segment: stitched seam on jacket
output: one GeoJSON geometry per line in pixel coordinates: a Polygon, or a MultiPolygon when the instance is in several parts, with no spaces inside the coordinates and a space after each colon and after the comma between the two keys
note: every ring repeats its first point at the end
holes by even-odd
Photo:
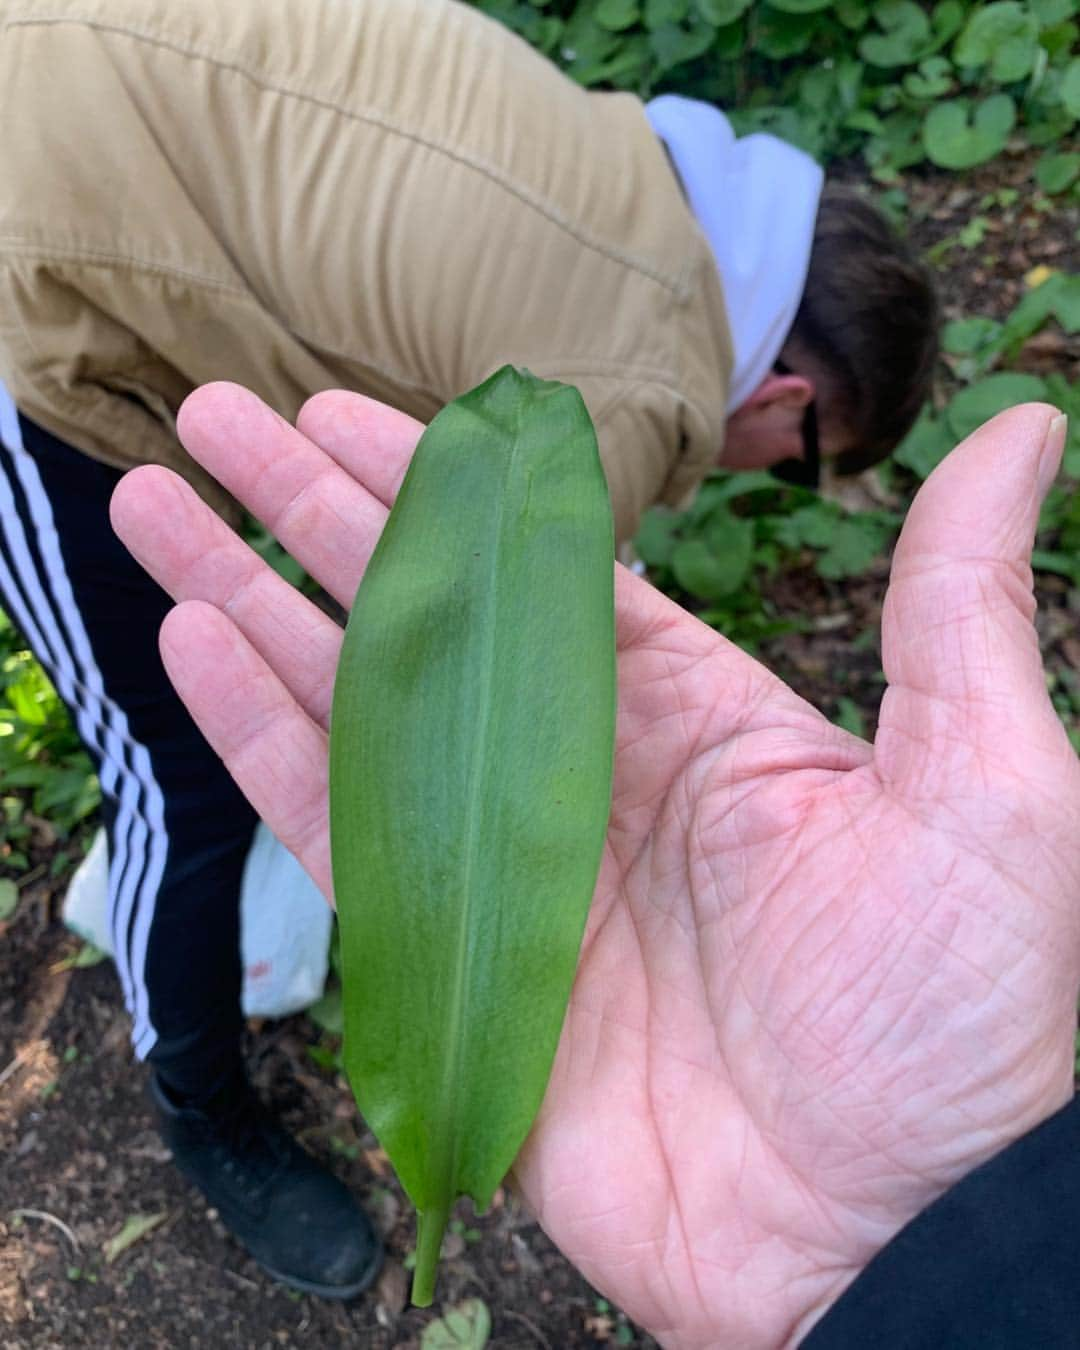
{"type": "Polygon", "coordinates": [[[556,226],[585,247],[646,277],[683,299],[687,299],[690,264],[684,264],[675,275],[669,274],[632,255],[593,237],[586,231],[575,225],[553,206],[476,157],[399,124],[375,110],[353,110],[302,89],[277,84],[237,62],[227,61],[181,43],[122,25],[71,15],[15,16],[6,22],[8,28],[56,25],[82,26],[99,32],[116,34],[230,71],[247,79],[259,88],[317,106],[350,120],[374,126],[440,154],[482,175],[556,226]]]}
{"type": "MultiPolygon", "coordinates": [[[[131,270],[176,277],[222,294],[267,318],[294,341],[312,353],[328,356],[369,371],[391,382],[425,397],[437,405],[444,401],[430,386],[369,359],[358,356],[355,350],[344,351],[325,341],[308,336],[267,308],[247,290],[190,273],[123,255],[98,254],[93,250],[64,252],[60,250],[28,248],[10,251],[8,255],[61,262],[83,263],[87,266],[108,267],[123,266],[131,270]]],[[[20,318],[20,324],[29,345],[29,336],[20,318]]],[[[86,381],[96,388],[105,388],[92,381],[86,381]]],[[[0,268],[5,259],[0,253],[0,268]]]]}
{"type": "Polygon", "coordinates": [[[232,294],[240,298],[248,298],[248,291],[238,283],[216,278],[171,264],[158,262],[109,250],[84,247],[42,244],[19,234],[0,233],[0,255],[24,257],[34,260],[76,263],[81,262],[96,266],[115,265],[127,266],[197,284],[208,289],[232,294]]]}

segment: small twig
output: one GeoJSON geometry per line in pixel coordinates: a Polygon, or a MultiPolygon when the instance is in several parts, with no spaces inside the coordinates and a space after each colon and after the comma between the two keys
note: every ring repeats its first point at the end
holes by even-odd
{"type": "Polygon", "coordinates": [[[244,1290],[258,1293],[260,1288],[256,1283],[237,1273],[227,1268],[223,1268],[223,1272],[226,1278],[244,1290]]]}
{"type": "Polygon", "coordinates": [[[0,1074],[0,1087],[26,1062],[27,1056],[27,1051],[25,1047],[15,1055],[15,1056],[0,1074]]]}
{"type": "Polygon", "coordinates": [[[28,886],[41,877],[46,871],[46,864],[42,863],[37,866],[25,875],[16,881],[17,888],[21,890],[28,886]]]}
{"type": "Polygon", "coordinates": [[[19,1208],[11,1212],[11,1218],[26,1219],[35,1219],[50,1224],[61,1232],[71,1245],[76,1254],[80,1254],[81,1250],[79,1242],[71,1228],[64,1222],[56,1216],[46,1211],[30,1208],[19,1208]]]}
{"type": "Polygon", "coordinates": [[[550,1343],[538,1327],[522,1314],[509,1309],[501,1309],[502,1316],[510,1318],[519,1322],[527,1329],[546,1350],[551,1350],[550,1343]]]}

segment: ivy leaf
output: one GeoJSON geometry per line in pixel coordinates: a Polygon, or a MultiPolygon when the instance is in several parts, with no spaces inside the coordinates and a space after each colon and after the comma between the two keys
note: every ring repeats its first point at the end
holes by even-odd
{"type": "Polygon", "coordinates": [[[594,12],[595,22],[605,29],[616,32],[631,26],[639,20],[641,13],[637,0],[600,0],[594,12]]]}
{"type": "Polygon", "coordinates": [[[650,568],[668,567],[677,542],[679,517],[662,506],[646,511],[634,540],[634,548],[639,558],[650,568]]]}
{"type": "Polygon", "coordinates": [[[936,53],[950,41],[963,27],[967,12],[966,5],[959,0],[941,0],[933,9],[931,16],[933,37],[925,55],[936,53]]]}
{"type": "Polygon", "coordinates": [[[922,131],[922,119],[917,113],[903,108],[885,118],[880,132],[874,135],[864,148],[864,155],[874,171],[875,177],[883,179],[893,178],[898,170],[920,162],[925,156],[922,131]]]}
{"type": "Polygon", "coordinates": [[[930,18],[913,0],[878,0],[873,9],[873,17],[883,32],[866,34],[860,41],[858,51],[866,62],[880,67],[889,68],[913,64],[923,56],[931,34],[930,18]]]}
{"type": "Polygon", "coordinates": [[[816,569],[821,577],[830,580],[838,580],[862,573],[881,551],[891,531],[889,527],[865,518],[849,517],[838,522],[832,533],[825,551],[817,558],[816,569]]]}
{"type": "Polygon", "coordinates": [[[960,66],[977,67],[989,64],[989,76],[998,83],[1013,83],[1025,78],[1033,69],[1039,48],[1038,40],[1039,26],[1034,16],[1017,0],[998,0],[973,13],[953,49],[953,57],[960,66]]]}
{"type": "Polygon", "coordinates": [[[818,28],[819,15],[815,13],[802,14],[782,12],[766,5],[761,12],[755,45],[755,49],[768,58],[774,60],[783,60],[807,50],[818,28]]]}
{"type": "Polygon", "coordinates": [[[1080,326],[1080,274],[1071,275],[1060,272],[1054,272],[1028,292],[1014,308],[1005,321],[998,345],[1002,357],[1012,359],[1027,340],[1053,315],[1067,333],[1075,332],[1080,326]]]}
{"type": "Polygon", "coordinates": [[[684,27],[678,24],[664,24],[649,33],[649,45],[657,61],[660,71],[664,72],[694,59],[710,48],[715,31],[699,19],[692,19],[689,26],[684,27]]]}
{"type": "Polygon", "coordinates": [[[973,316],[951,321],[946,324],[942,333],[942,346],[947,353],[958,356],[966,356],[975,355],[994,345],[1003,330],[1003,325],[999,322],[984,316],[973,316]]]}
{"type": "Polygon", "coordinates": [[[926,58],[920,62],[916,72],[910,72],[904,76],[903,87],[912,97],[921,101],[931,101],[941,98],[951,90],[953,83],[952,65],[947,58],[937,55],[926,58]]]}
{"type": "Polygon", "coordinates": [[[1055,26],[1066,21],[1074,15],[1080,7],[1077,0],[1029,0],[1029,7],[1042,29],[1055,26]]]}
{"type": "Polygon", "coordinates": [[[794,14],[805,14],[818,12],[827,9],[832,4],[834,0],[769,0],[770,7],[783,12],[794,14]]]}
{"type": "Polygon", "coordinates": [[[929,111],[923,126],[923,142],[927,155],[934,164],[947,169],[965,169],[987,161],[1003,149],[1016,120],[1016,105],[1008,94],[999,93],[981,101],[973,110],[967,99],[950,100],[936,105],[929,111]]]}
{"type": "Polygon", "coordinates": [[[703,19],[717,27],[725,27],[740,18],[750,6],[753,0],[696,0],[698,11],[703,19]]]}
{"type": "Polygon", "coordinates": [[[896,462],[909,469],[921,479],[925,479],[952,448],[953,440],[945,421],[935,416],[930,405],[926,405],[908,434],[892,456],[896,462]]]}
{"type": "Polygon", "coordinates": [[[1080,176],[1080,153],[1075,152],[1055,153],[1049,152],[1042,155],[1036,167],[1035,178],[1039,187],[1049,195],[1057,195],[1067,190],[1080,176]]]}
{"type": "Polygon", "coordinates": [[[870,15],[867,0],[836,0],[834,8],[835,16],[845,28],[854,31],[861,31],[869,21],[870,15]]]}
{"type": "Polygon", "coordinates": [[[1053,312],[1064,331],[1070,335],[1080,331],[1080,273],[1070,274],[1060,274],[1060,281],[1057,286],[1053,298],[1053,312]]]}
{"type": "Polygon", "coordinates": [[[740,590],[749,574],[754,538],[753,521],[735,516],[725,509],[715,512],[706,535],[684,540],[676,547],[671,560],[672,569],[679,586],[690,594],[705,600],[719,600],[740,590]]]}
{"type": "Polygon", "coordinates": [[[1000,372],[991,375],[961,390],[951,401],[946,411],[948,426],[957,441],[962,440],[989,419],[1004,410],[1025,402],[1043,400],[1046,395],[1046,384],[1040,377],[1020,372],[1000,372]]]}
{"type": "Polygon", "coordinates": [[[644,17],[645,26],[652,30],[667,25],[676,25],[686,18],[689,8],[689,0],[645,0],[644,17]]]}
{"type": "Polygon", "coordinates": [[[1080,119],[1080,57],[1075,57],[1066,69],[1061,85],[1060,94],[1063,107],[1072,117],[1080,119]]]}
{"type": "Polygon", "coordinates": [[[483,1350],[488,1345],[491,1331],[491,1315],[486,1305],[479,1297],[466,1300],[447,1311],[444,1316],[428,1324],[421,1334],[421,1350],[483,1350]]]}

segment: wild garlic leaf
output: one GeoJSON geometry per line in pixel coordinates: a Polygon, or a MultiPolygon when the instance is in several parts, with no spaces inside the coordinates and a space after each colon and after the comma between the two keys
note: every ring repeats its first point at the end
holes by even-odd
{"type": "Polygon", "coordinates": [[[358,1102],[420,1214],[413,1301],[430,1303],[442,1231],[455,1198],[466,1193],[483,1209],[514,1160],[542,1100],[562,1025],[604,840],[610,800],[615,706],[613,535],[609,500],[591,423],[578,391],[506,367],[439,413],[423,436],[357,595],[348,624],[335,688],[330,735],[330,804],[333,871],[340,927],[345,1009],[345,1065],[358,1102]]]}

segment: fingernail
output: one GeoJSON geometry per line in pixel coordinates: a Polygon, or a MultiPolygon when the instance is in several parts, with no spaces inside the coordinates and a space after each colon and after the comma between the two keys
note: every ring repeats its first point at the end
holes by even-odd
{"type": "Polygon", "coordinates": [[[1040,497],[1045,497],[1058,472],[1064,448],[1068,425],[1068,419],[1065,413],[1059,413],[1049,424],[1040,459],[1038,473],[1038,485],[1040,497]]]}

